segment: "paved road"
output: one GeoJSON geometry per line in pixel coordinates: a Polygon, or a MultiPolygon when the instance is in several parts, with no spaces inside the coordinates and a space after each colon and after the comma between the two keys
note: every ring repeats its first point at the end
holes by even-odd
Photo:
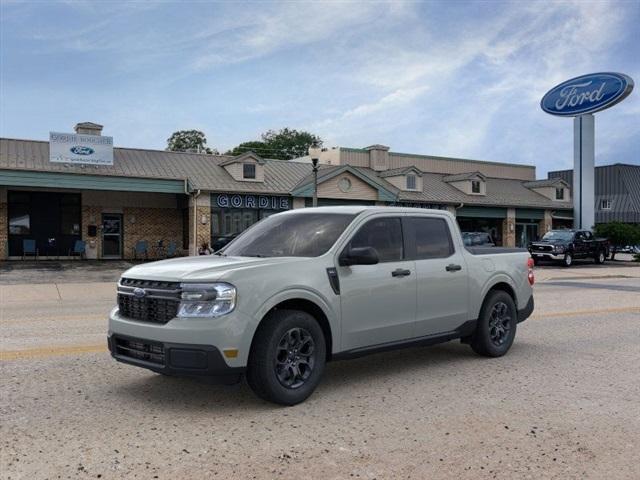
{"type": "Polygon", "coordinates": [[[628,268],[623,272],[599,270],[596,278],[586,270],[538,270],[536,315],[520,326],[515,345],[506,357],[490,360],[475,356],[469,348],[454,341],[437,347],[397,351],[330,365],[320,389],[303,405],[281,409],[256,399],[245,384],[231,387],[205,385],[189,380],[165,377],[112,362],[104,348],[105,314],[113,303],[113,283],[97,283],[44,285],[38,293],[19,285],[0,285],[0,346],[1,478],[378,478],[638,478],[637,453],[640,446],[640,269],[628,268]]]}

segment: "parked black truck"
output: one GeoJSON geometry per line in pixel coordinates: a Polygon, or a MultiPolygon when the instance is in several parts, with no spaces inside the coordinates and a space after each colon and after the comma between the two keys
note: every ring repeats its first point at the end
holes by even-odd
{"type": "Polygon", "coordinates": [[[608,240],[604,239],[598,239],[593,236],[592,232],[584,230],[553,230],[546,233],[541,240],[530,243],[528,249],[537,265],[540,261],[548,260],[560,262],[567,267],[572,265],[574,259],[592,259],[598,264],[602,264],[607,257],[609,246],[608,240]]]}

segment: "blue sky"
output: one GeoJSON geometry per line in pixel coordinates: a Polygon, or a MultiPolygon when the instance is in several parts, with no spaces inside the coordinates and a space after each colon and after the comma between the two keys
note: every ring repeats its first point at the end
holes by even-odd
{"type": "MultiPolygon", "coordinates": [[[[395,151],[529,164],[535,164],[540,178],[549,170],[572,166],[572,120],[546,115],[539,107],[540,96],[560,81],[592,71],[620,71],[640,82],[640,1],[595,2],[582,1],[550,2],[374,2],[225,2],[1,1],[0,136],[47,140],[49,131],[70,131],[79,120],[105,124],[104,135],[113,135],[116,146],[163,148],[174,130],[196,128],[205,131],[210,145],[223,151],[243,141],[257,139],[262,131],[286,127],[308,130],[323,137],[326,146],[362,147],[375,143],[387,144],[395,151]]],[[[596,115],[596,164],[640,162],[640,86],[622,103],[596,115]]]]}

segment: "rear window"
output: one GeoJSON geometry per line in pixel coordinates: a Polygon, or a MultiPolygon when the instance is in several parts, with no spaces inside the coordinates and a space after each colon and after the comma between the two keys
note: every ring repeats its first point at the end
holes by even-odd
{"type": "Polygon", "coordinates": [[[454,252],[453,244],[451,238],[449,228],[445,220],[440,218],[416,217],[411,217],[406,220],[409,226],[410,241],[414,246],[414,259],[421,259],[445,258],[451,256],[454,252]]]}

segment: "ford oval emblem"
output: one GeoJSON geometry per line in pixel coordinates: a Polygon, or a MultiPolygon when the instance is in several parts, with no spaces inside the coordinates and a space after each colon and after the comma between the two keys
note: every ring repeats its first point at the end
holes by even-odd
{"type": "Polygon", "coordinates": [[[632,91],[634,84],[633,80],[628,76],[623,74],[610,72],[603,72],[580,76],[566,81],[549,90],[541,100],[541,108],[549,114],[561,116],[576,116],[596,112],[611,107],[626,98],[632,91]]]}
{"type": "Polygon", "coordinates": [[[73,154],[80,155],[90,155],[96,152],[93,148],[85,146],[74,146],[70,148],[70,150],[73,154]]]}
{"type": "Polygon", "coordinates": [[[133,295],[137,298],[144,298],[147,294],[147,292],[142,288],[135,288],[133,291],[133,295]]]}

